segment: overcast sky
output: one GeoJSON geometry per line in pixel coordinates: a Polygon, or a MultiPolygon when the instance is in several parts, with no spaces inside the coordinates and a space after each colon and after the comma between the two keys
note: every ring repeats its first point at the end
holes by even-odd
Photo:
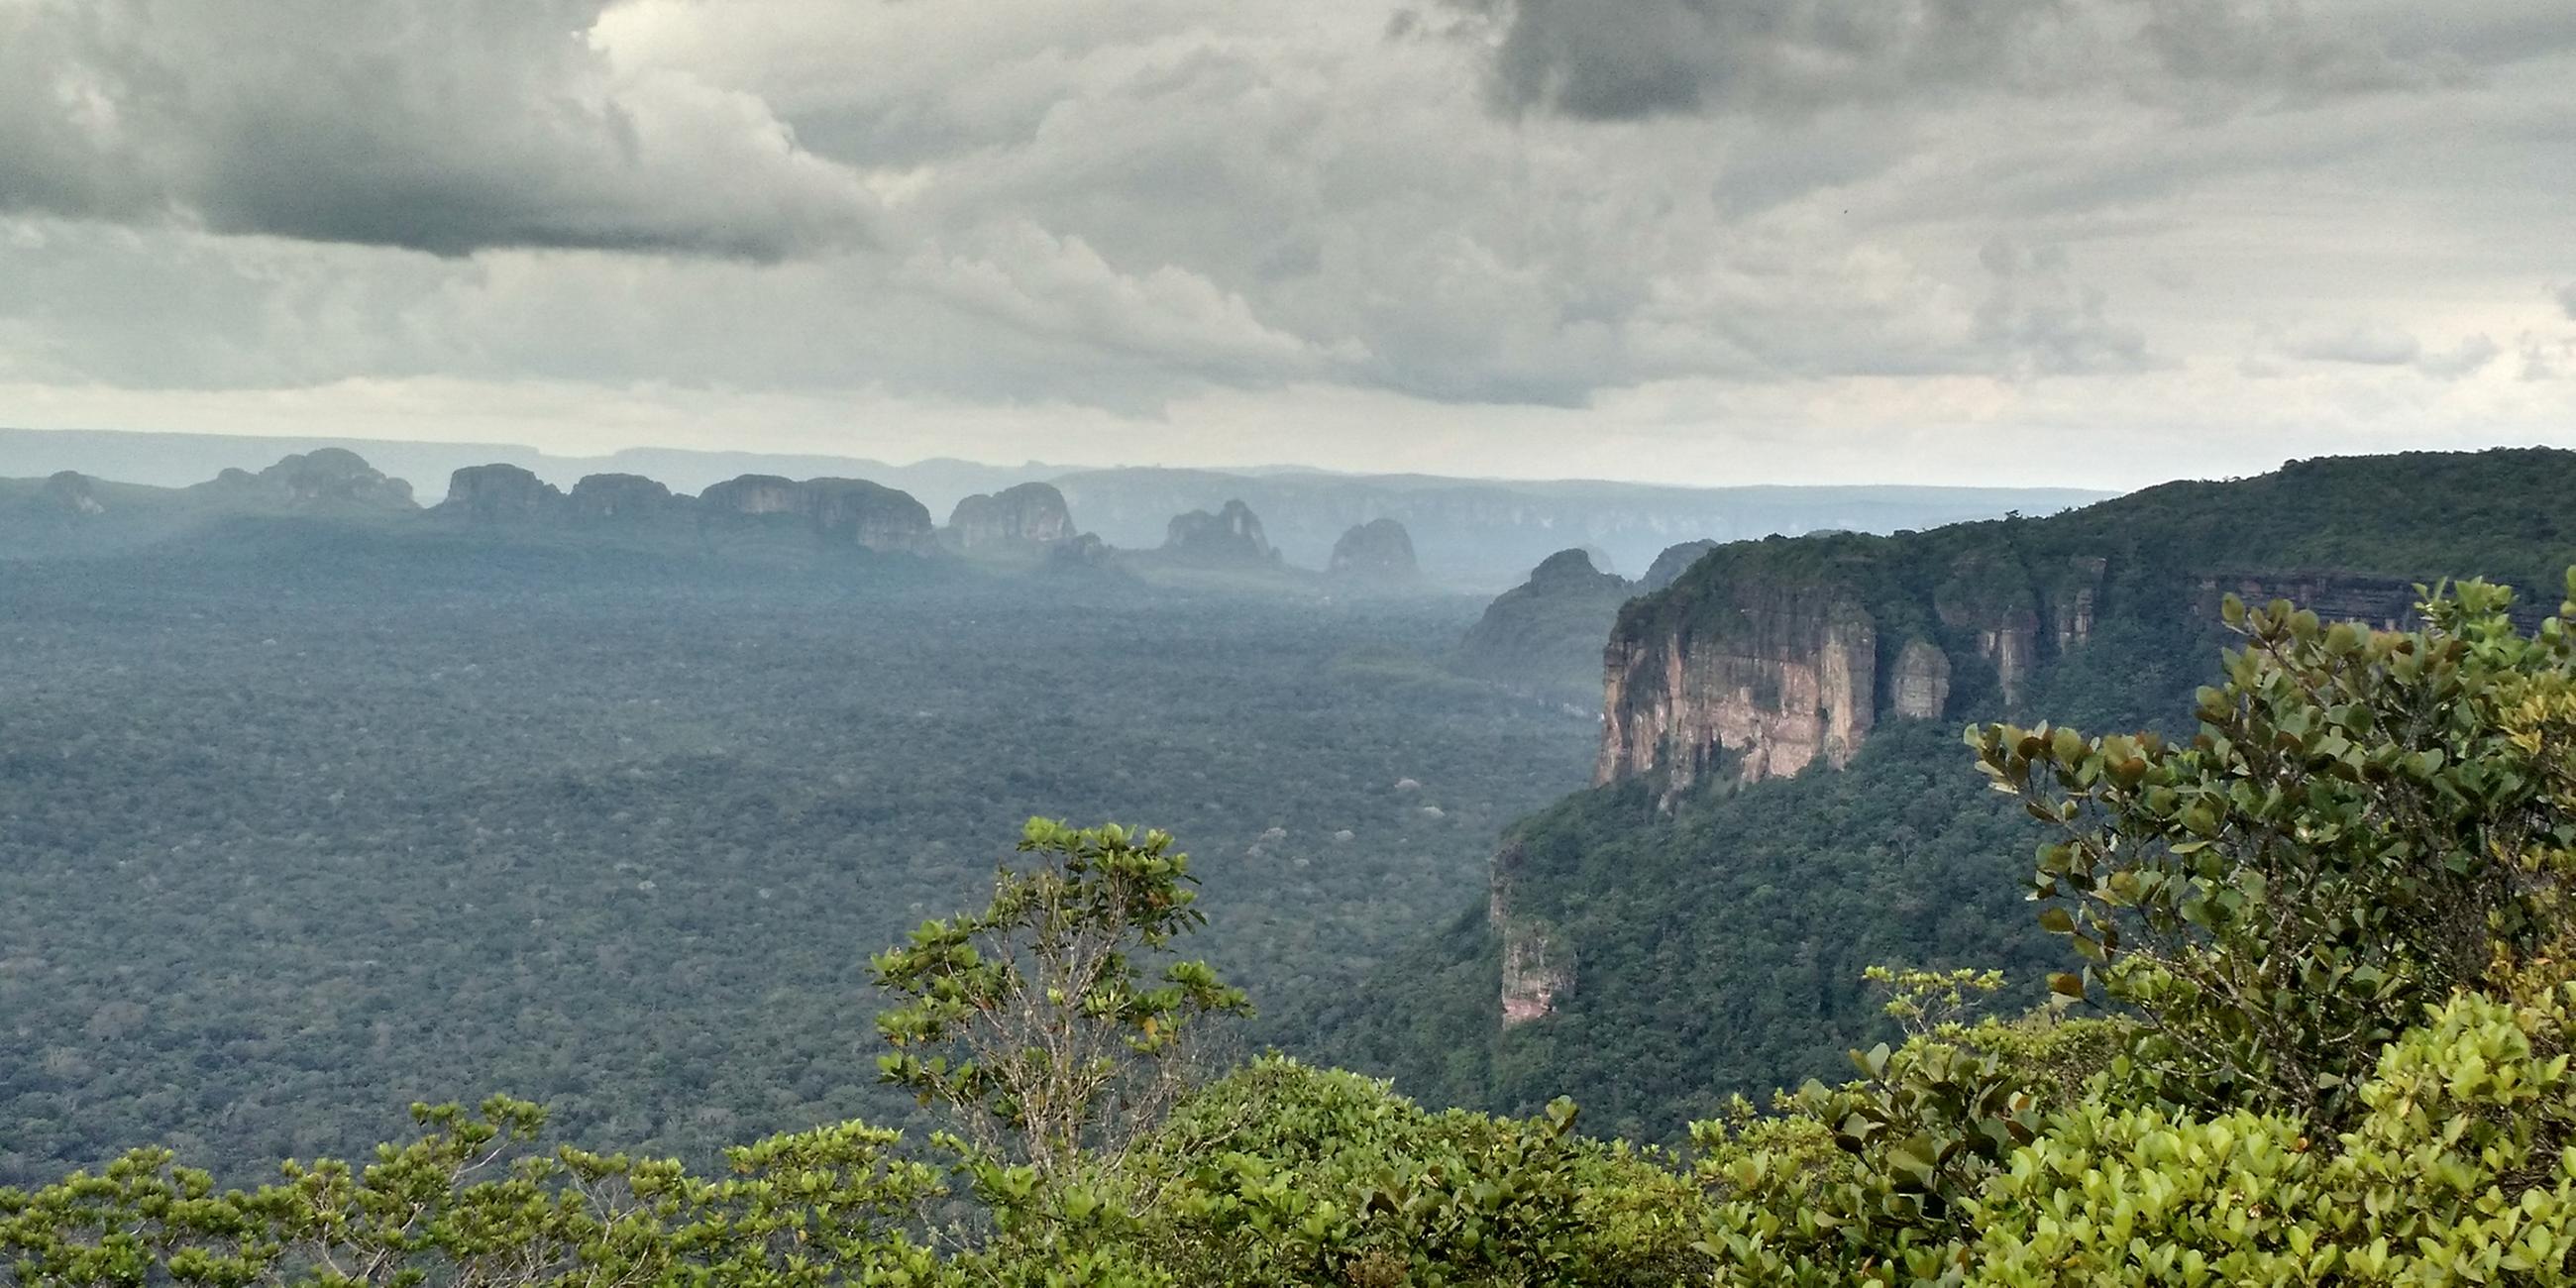
{"type": "Polygon", "coordinates": [[[509,440],[572,453],[646,444],[1089,463],[1254,464],[1707,482],[1878,481],[2127,484],[2249,472],[2315,453],[2576,441],[2576,4],[2553,0],[619,0],[0,0],[0,424],[509,440]]]}

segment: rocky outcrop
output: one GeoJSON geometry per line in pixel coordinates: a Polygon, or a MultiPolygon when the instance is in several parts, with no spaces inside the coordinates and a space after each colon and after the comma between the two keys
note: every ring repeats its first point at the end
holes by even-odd
{"type": "Polygon", "coordinates": [[[674,495],[667,486],[653,479],[626,473],[591,474],[577,481],[566,500],[564,510],[573,522],[584,524],[636,524],[666,521],[686,514],[689,499],[674,495]]]}
{"type": "MultiPolygon", "coordinates": [[[[2247,604],[2262,604],[2283,598],[2329,621],[2357,621],[2379,629],[2411,629],[2421,623],[2414,580],[2400,578],[2321,572],[2299,573],[2218,573],[2200,579],[2194,610],[2205,618],[2216,619],[2224,596],[2232,593],[2247,604]]],[[[2536,606],[2527,603],[2518,607],[2532,611],[2536,606]]]]}
{"type": "Polygon", "coordinates": [[[1669,587],[1696,561],[1719,544],[1713,540],[1704,539],[1676,544],[1666,548],[1656,557],[1638,584],[1640,593],[1649,593],[1669,587]]]}
{"type": "Polygon", "coordinates": [[[1327,565],[1327,575],[1350,581],[1388,585],[1411,583],[1420,577],[1411,537],[1401,523],[1390,518],[1380,518],[1349,528],[1336,542],[1327,565]]]}
{"type": "Polygon", "coordinates": [[[256,474],[236,469],[223,470],[216,479],[188,490],[234,502],[291,509],[317,508],[404,511],[417,510],[409,482],[378,472],[358,454],[342,448],[321,448],[309,453],[291,454],[256,474]]]}
{"type": "Polygon", "coordinates": [[[1848,762],[1873,725],[1876,713],[1876,623],[1850,589],[1832,580],[1788,581],[1731,580],[1705,587],[1686,624],[1665,621],[1659,614],[1623,611],[1606,651],[1603,738],[1594,778],[1599,783],[1652,772],[1663,777],[1667,799],[1714,772],[1748,782],[1797,773],[1818,760],[1837,767],[1848,762]]]}
{"type": "Polygon", "coordinates": [[[2075,556],[2068,559],[2066,571],[2047,597],[2058,651],[2062,653],[2090,642],[2096,620],[2096,603],[2108,561],[2101,556],[2075,556]]]}
{"type": "Polygon", "coordinates": [[[949,542],[967,553],[1024,551],[1072,540],[1076,534],[1067,503],[1058,488],[1043,482],[1021,483],[995,494],[974,494],[961,499],[953,511],[943,535],[949,542]]]}
{"type": "Polygon", "coordinates": [[[879,552],[918,552],[931,545],[935,533],[927,509],[906,493],[864,480],[823,478],[800,482],[769,475],[747,475],[710,486],[698,497],[697,510],[702,527],[720,529],[748,526],[804,532],[825,546],[853,546],[879,552]]]}
{"type": "Polygon", "coordinates": [[[563,493],[528,470],[517,465],[497,463],[461,468],[452,473],[446,497],[431,511],[438,516],[489,525],[525,525],[560,519],[566,501],[563,493]]]}
{"type": "Polygon", "coordinates": [[[816,534],[827,544],[850,544],[877,551],[916,551],[928,547],[936,535],[928,510],[906,492],[863,480],[824,478],[811,480],[804,485],[816,534]]]}
{"type": "Polygon", "coordinates": [[[1576,956],[1571,944],[1536,918],[1513,910],[1512,885],[1522,856],[1517,842],[1508,842],[1491,863],[1487,922],[1501,941],[1500,1011],[1504,1028],[1539,1020],[1553,1013],[1558,1003],[1572,993],[1576,982],[1576,956]]]}
{"type": "Polygon", "coordinates": [[[1951,666],[1947,655],[1938,645],[1917,637],[1909,641],[1899,655],[1889,681],[1889,707],[1892,713],[1903,718],[1938,719],[1946,709],[1949,695],[1951,666]]]}
{"type": "Polygon", "coordinates": [[[1229,500],[1214,515],[1200,509],[1177,515],[1169,522],[1161,554],[1176,561],[1215,566],[1258,566],[1278,564],[1280,557],[1267,541],[1258,518],[1241,500],[1229,500]]]}
{"type": "Polygon", "coordinates": [[[2008,706],[2017,703],[2024,684],[2039,662],[2040,617],[2037,596],[2027,573],[2008,557],[1980,553],[1961,557],[1934,596],[1935,611],[1944,625],[1973,636],[1976,653],[1994,666],[1998,688],[2008,706]]]}
{"type": "Polygon", "coordinates": [[[94,480],[76,471],[60,471],[48,477],[39,494],[43,504],[59,514],[81,517],[104,515],[108,508],[98,497],[94,480]]]}
{"type": "Polygon", "coordinates": [[[706,487],[699,495],[700,506],[710,519],[724,516],[753,517],[768,515],[799,515],[805,510],[803,485],[793,480],[774,475],[744,475],[706,487]]]}
{"type": "Polygon", "coordinates": [[[1115,565],[1116,551],[1095,533],[1083,533],[1073,538],[1048,547],[1047,568],[1052,571],[1070,573],[1089,573],[1107,570],[1115,565]]]}

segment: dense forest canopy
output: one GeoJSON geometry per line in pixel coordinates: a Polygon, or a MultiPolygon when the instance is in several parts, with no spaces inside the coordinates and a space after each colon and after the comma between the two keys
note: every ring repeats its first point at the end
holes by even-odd
{"type": "Polygon", "coordinates": [[[352,1150],[385,1134],[405,1103],[508,1091],[545,1100],[572,1137],[705,1157],[743,1134],[864,1114],[898,1122],[909,1101],[872,1091],[865,1053],[864,954],[976,889],[1003,839],[1028,815],[1150,816],[1189,833],[1224,924],[1210,955],[1268,995],[1342,991],[1474,887],[1496,830],[1582,780],[1591,723],[1445,675],[1436,663],[1480,605],[1431,596],[1348,603],[1159,591],[1129,581],[986,576],[899,559],[801,571],[596,547],[514,543],[280,521],[229,530],[223,540],[105,560],[0,564],[0,908],[0,1029],[18,1054],[0,1064],[0,1180],[30,1180],[156,1138],[237,1174],[261,1158],[352,1150]]]}
{"type": "Polygon", "coordinates": [[[1851,1054],[1857,1077],[1779,1094],[1767,1115],[1742,1099],[1691,1125],[1684,1155],[1585,1136],[1570,1098],[1523,1119],[1425,1110],[1377,1082],[1265,1057],[1150,1116],[1109,1111],[1179,1066],[1175,1036],[1244,1005],[1206,963],[1166,954],[1202,922],[1191,864],[1164,833],[1031,820],[986,909],[928,921],[872,964],[896,1004],[880,1015],[881,1073],[984,1129],[920,1140],[852,1121],[732,1147],[722,1179],[670,1160],[540,1146],[544,1109],[510,1099],[414,1109],[426,1134],[359,1169],[333,1159],[287,1164],[280,1183],[229,1191],[159,1147],[36,1189],[0,1188],[0,1243],[19,1282],[1078,1285],[1123,1288],[1205,1283],[1962,1285],[2565,1282],[2576,1273],[2576,907],[2576,634],[2576,568],[2560,616],[2524,634],[2485,582],[2430,601],[2421,630],[2372,632],[2287,605],[2222,604],[2243,645],[2196,698],[2191,740],[1993,723],[1968,730],[1969,756],[2045,840],[2026,869],[2042,927],[2072,951],[2041,1010],[1977,1018],[1999,971],[1872,968],[1905,1039],[1851,1054]]]}

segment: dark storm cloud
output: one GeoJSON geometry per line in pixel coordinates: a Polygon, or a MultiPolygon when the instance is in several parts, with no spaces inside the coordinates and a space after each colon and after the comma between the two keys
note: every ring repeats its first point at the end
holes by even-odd
{"type": "Polygon", "coordinates": [[[598,6],[569,0],[433,0],[153,3],[149,0],[19,0],[0,4],[0,209],[137,223],[175,221],[221,232],[403,247],[451,256],[489,247],[578,247],[772,258],[857,238],[864,228],[864,191],[843,169],[804,153],[758,99],[718,92],[679,78],[622,77],[582,35],[598,6]]]}
{"type": "Polygon", "coordinates": [[[1824,105],[1978,91],[2041,93],[2108,87],[2141,99],[2201,111],[2252,101],[2311,101],[2343,94],[2428,87],[2463,80],[2476,60],[2517,58],[2576,37],[2568,18],[2516,10],[2458,22],[2456,32],[2429,32],[2394,10],[2385,35],[2370,12],[2353,10],[2322,17],[2284,0],[1452,0],[1497,27],[1491,66],[1496,93],[1506,105],[1592,119],[1628,119],[1662,113],[1734,110],[1796,111],[1824,105]],[[2485,39],[2507,26],[2520,40],[2485,39]]]}

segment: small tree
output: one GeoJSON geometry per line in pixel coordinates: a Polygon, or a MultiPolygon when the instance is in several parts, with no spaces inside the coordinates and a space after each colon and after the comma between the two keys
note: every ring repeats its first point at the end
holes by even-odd
{"type": "Polygon", "coordinates": [[[2249,641],[2227,657],[2225,684],[2199,691],[2200,732],[2190,746],[2170,746],[2153,734],[2087,738],[2068,728],[1990,726],[1967,733],[1993,782],[2058,831],[2039,851],[2033,890],[2043,926],[2067,938],[2092,965],[2051,981],[2058,994],[2081,998],[2094,986],[2145,1020],[2138,1068],[2169,1095],[2299,1111],[2332,1123],[2350,1111],[2350,1092],[2393,1034],[2489,971],[2499,951],[2524,956],[2537,944],[2571,830],[2564,797],[2552,797],[2547,727],[2576,658],[2560,621],[2525,636],[2507,618],[2507,591],[2475,581],[2430,597],[2422,630],[2384,633],[2320,620],[2283,602],[2251,609],[2229,597],[2223,617],[2249,641]]]}
{"type": "Polygon", "coordinates": [[[1180,1089],[1184,1043],[1208,1017],[1250,1012],[1244,992],[1224,984],[1202,960],[1170,961],[1148,987],[1138,957],[1165,951],[1176,937],[1202,925],[1186,855],[1171,850],[1173,837],[1159,831],[1134,832],[1114,825],[1079,830],[1057,821],[1031,819],[1017,848],[1046,861],[1026,870],[1002,866],[987,910],[924,923],[907,943],[872,959],[877,984],[905,1000],[878,1018],[878,1030],[895,1051],[880,1060],[881,1078],[958,1111],[975,1143],[996,1156],[1019,1158],[1044,1177],[1058,1176],[1090,1146],[1120,1143],[1167,1108],[1180,1089]]]}

